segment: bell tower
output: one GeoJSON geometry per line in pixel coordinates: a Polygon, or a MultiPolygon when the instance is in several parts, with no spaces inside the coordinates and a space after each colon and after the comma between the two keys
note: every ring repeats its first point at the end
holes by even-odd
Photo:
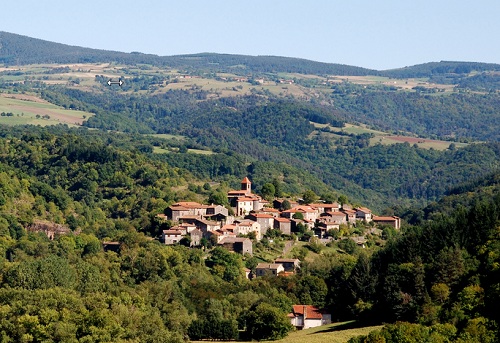
{"type": "Polygon", "coordinates": [[[241,190],[246,192],[247,196],[249,194],[251,194],[251,181],[247,178],[249,177],[246,177],[242,180],[241,185],[241,190]]]}

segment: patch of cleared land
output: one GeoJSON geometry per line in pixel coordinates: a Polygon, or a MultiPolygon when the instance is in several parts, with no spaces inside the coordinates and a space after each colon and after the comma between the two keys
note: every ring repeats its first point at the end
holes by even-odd
{"type": "MultiPolygon", "coordinates": [[[[458,148],[464,147],[468,145],[467,143],[437,140],[407,136],[393,135],[388,133],[367,128],[366,126],[347,124],[343,128],[333,127],[330,126],[330,132],[313,131],[311,136],[320,134],[327,137],[334,139],[341,137],[341,136],[335,133],[343,132],[349,134],[358,134],[369,133],[375,135],[370,140],[370,145],[382,144],[383,145],[388,145],[407,142],[412,145],[415,144],[421,148],[428,149],[432,148],[438,150],[447,150],[452,142],[458,148]]],[[[311,122],[316,128],[321,129],[330,125],[326,124],[320,124],[311,122]]]]}
{"type": "Polygon", "coordinates": [[[85,119],[90,117],[94,114],[86,112],[73,110],[68,110],[50,103],[34,95],[14,94],[8,94],[2,93],[0,96],[0,112],[8,113],[12,113],[14,116],[0,116],[0,124],[15,125],[29,124],[46,126],[47,125],[66,124],[72,126],[77,126],[81,125],[85,119]]]}
{"type": "Polygon", "coordinates": [[[343,343],[347,342],[350,338],[362,335],[366,335],[372,331],[382,329],[382,325],[378,326],[362,327],[357,328],[354,322],[346,322],[342,323],[337,323],[314,328],[292,332],[284,339],[276,341],[274,342],[283,343],[343,343]]]}
{"type": "MultiPolygon", "coordinates": [[[[380,330],[383,326],[356,327],[356,322],[344,322],[342,323],[336,323],[309,329],[291,332],[287,337],[281,340],[272,341],[278,343],[345,343],[351,338],[361,335],[367,335],[370,331],[380,330]]],[[[207,341],[198,341],[198,343],[205,342],[207,341]]]]}
{"type": "MultiPolygon", "coordinates": [[[[153,147],[153,153],[158,154],[165,154],[173,152],[176,152],[180,149],[176,148],[171,148],[171,150],[166,149],[158,147],[153,147]]],[[[208,150],[192,149],[188,149],[188,153],[200,154],[207,155],[211,155],[215,152],[208,150]]]]}

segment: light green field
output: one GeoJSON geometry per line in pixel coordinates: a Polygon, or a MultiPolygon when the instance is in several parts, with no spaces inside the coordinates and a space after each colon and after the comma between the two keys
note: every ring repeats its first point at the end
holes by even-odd
{"type": "Polygon", "coordinates": [[[407,142],[412,145],[415,144],[419,147],[425,149],[445,150],[448,149],[451,143],[455,144],[456,148],[460,148],[465,147],[469,144],[465,143],[455,142],[436,140],[433,140],[420,138],[400,136],[390,136],[386,135],[384,136],[376,136],[370,139],[370,145],[382,144],[383,145],[388,145],[407,142]]]}
{"type": "MultiPolygon", "coordinates": [[[[282,343],[345,343],[351,338],[361,335],[366,335],[372,331],[381,329],[383,325],[377,326],[361,327],[357,328],[354,322],[345,322],[341,323],[336,323],[309,329],[291,332],[287,337],[281,340],[273,341],[271,342],[282,343]]],[[[192,341],[199,343],[208,341],[192,341]]]]}
{"type": "Polygon", "coordinates": [[[381,329],[384,326],[373,326],[356,328],[353,322],[346,322],[342,323],[337,323],[314,328],[292,332],[284,339],[276,341],[274,342],[283,343],[346,343],[350,338],[362,335],[366,335],[372,331],[381,329]]]}
{"type": "MultiPolygon", "coordinates": [[[[340,137],[334,133],[337,132],[344,132],[350,134],[357,134],[370,133],[374,135],[374,137],[370,138],[370,145],[372,146],[378,144],[389,145],[407,142],[412,145],[415,144],[419,147],[424,149],[447,150],[452,142],[455,144],[456,148],[461,148],[467,146],[467,143],[454,142],[428,139],[404,136],[400,136],[392,135],[388,133],[371,129],[364,126],[350,124],[346,124],[344,128],[330,127],[331,132],[323,132],[315,131],[309,136],[320,134],[325,137],[336,139],[340,137]]],[[[315,127],[320,129],[330,125],[327,124],[322,124],[311,122],[315,127]]]]}
{"type": "Polygon", "coordinates": [[[0,94],[0,112],[13,113],[13,117],[0,116],[0,123],[10,125],[30,124],[47,126],[46,125],[66,124],[72,126],[77,126],[82,124],[85,119],[91,117],[93,114],[87,112],[72,110],[67,110],[61,107],[49,103],[33,95],[9,94],[0,94]]]}
{"type": "Polygon", "coordinates": [[[165,139],[170,139],[185,140],[186,138],[186,137],[181,135],[163,134],[146,134],[146,136],[158,138],[165,139]]]}
{"type": "MultiPolygon", "coordinates": [[[[174,151],[178,151],[178,148],[172,148],[172,150],[168,150],[163,148],[157,147],[153,147],[153,153],[158,154],[166,154],[170,153],[174,151]]],[[[192,149],[188,149],[188,153],[200,154],[207,155],[211,155],[215,152],[208,150],[192,149]]]]}

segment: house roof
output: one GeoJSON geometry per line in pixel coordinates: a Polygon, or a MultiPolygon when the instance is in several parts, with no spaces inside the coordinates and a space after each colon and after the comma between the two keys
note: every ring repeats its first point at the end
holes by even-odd
{"type": "Polygon", "coordinates": [[[339,204],[335,203],[314,203],[312,204],[309,205],[315,207],[330,208],[339,208],[339,204]]]}
{"type": "Polygon", "coordinates": [[[191,237],[193,235],[200,235],[200,237],[203,233],[202,231],[198,229],[195,229],[191,231],[190,233],[191,237]]]}
{"type": "Polygon", "coordinates": [[[355,210],[347,209],[342,209],[341,212],[348,214],[355,214],[356,211],[355,210]]]}
{"type": "Polygon", "coordinates": [[[259,263],[256,267],[256,269],[271,269],[276,270],[280,268],[280,267],[283,268],[282,264],[276,263],[259,263]]]}
{"type": "Polygon", "coordinates": [[[316,210],[309,206],[298,206],[291,209],[283,211],[285,213],[291,213],[302,212],[306,213],[307,212],[311,213],[313,212],[317,212],[316,210]]]}
{"type": "Polygon", "coordinates": [[[373,216],[372,220],[373,219],[375,221],[395,221],[400,219],[399,217],[395,216],[373,216]]]}
{"type": "Polygon", "coordinates": [[[322,314],[320,310],[316,307],[311,305],[293,305],[293,310],[292,314],[295,316],[300,316],[298,315],[304,316],[304,319],[322,319],[322,314]],[[305,316],[304,314],[305,311],[305,316]]]}
{"type": "Polygon", "coordinates": [[[257,198],[243,197],[237,199],[238,202],[253,201],[258,200],[257,198]]]}
{"type": "Polygon", "coordinates": [[[177,230],[163,230],[163,233],[167,235],[182,235],[181,231],[177,230]]]}
{"type": "Polygon", "coordinates": [[[234,191],[229,191],[228,194],[230,195],[234,194],[237,195],[242,194],[240,195],[245,195],[247,192],[243,190],[232,190],[234,191]]]}
{"type": "Polygon", "coordinates": [[[356,208],[356,211],[360,211],[366,213],[371,213],[371,210],[367,208],[363,207],[359,207],[361,208],[356,208]]]}
{"type": "Polygon", "coordinates": [[[293,263],[300,262],[300,260],[298,259],[292,259],[280,258],[275,260],[275,263],[281,263],[286,262],[293,263]]]}
{"type": "Polygon", "coordinates": [[[274,218],[276,221],[286,223],[290,223],[291,221],[291,220],[287,218],[280,217],[278,218],[274,218]]]}
{"type": "Polygon", "coordinates": [[[170,208],[172,211],[189,211],[189,208],[183,206],[178,205],[174,205],[170,206],[170,208]]]}
{"type": "Polygon", "coordinates": [[[246,220],[238,222],[238,226],[252,226],[256,224],[257,222],[249,220],[246,220]]]}
{"type": "Polygon", "coordinates": [[[220,244],[229,243],[244,242],[248,241],[251,242],[251,240],[247,238],[239,237],[224,237],[220,242],[220,244]]]}
{"type": "Polygon", "coordinates": [[[188,208],[206,208],[207,206],[208,205],[203,205],[199,203],[195,202],[179,202],[172,205],[173,206],[178,206],[188,208]]]}
{"type": "Polygon", "coordinates": [[[272,215],[264,213],[255,213],[250,215],[253,216],[257,218],[267,218],[269,219],[274,218],[272,215]]]}

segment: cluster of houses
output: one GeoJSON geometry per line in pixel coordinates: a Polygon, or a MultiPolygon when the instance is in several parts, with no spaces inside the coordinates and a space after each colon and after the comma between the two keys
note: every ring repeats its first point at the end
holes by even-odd
{"type": "Polygon", "coordinates": [[[177,244],[185,237],[190,236],[190,246],[200,246],[203,238],[217,244],[224,246],[232,251],[252,254],[252,243],[250,237],[260,241],[269,229],[276,229],[289,236],[300,223],[308,229],[314,230],[316,235],[321,238],[326,236],[329,230],[338,230],[342,224],[350,224],[355,225],[358,221],[371,222],[380,225],[389,225],[399,230],[401,223],[400,217],[390,216],[381,217],[373,215],[370,209],[362,207],[358,208],[352,208],[346,205],[342,206],[336,203],[328,204],[324,203],[302,204],[292,201],[277,199],[270,203],[258,195],[252,193],[250,180],[246,176],[241,182],[241,189],[228,192],[227,197],[235,215],[230,215],[228,209],[220,205],[206,205],[195,202],[177,202],[166,209],[165,214],[158,215],[160,218],[174,222],[175,226],[163,231],[163,241],[167,244],[177,244]],[[288,201],[289,206],[283,206],[288,201]]]}

